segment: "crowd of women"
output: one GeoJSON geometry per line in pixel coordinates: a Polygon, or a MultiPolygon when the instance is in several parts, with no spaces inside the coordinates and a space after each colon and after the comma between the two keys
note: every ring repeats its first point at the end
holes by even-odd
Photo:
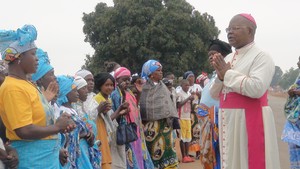
{"type": "MultiPolygon", "coordinates": [[[[168,75],[163,81],[162,65],[157,60],[149,60],[143,64],[141,76],[131,74],[130,70],[114,62],[108,62],[106,66],[107,71],[94,75],[89,70],[80,70],[72,76],[61,75],[55,76],[53,67],[46,52],[36,46],[37,31],[33,25],[26,25],[16,30],[0,31],[0,48],[2,57],[1,66],[0,110],[1,122],[1,160],[8,168],[45,168],[112,169],[151,169],[178,168],[179,161],[175,149],[175,141],[180,133],[180,124],[176,103],[176,93],[173,87],[173,76],[168,75]],[[137,126],[135,132],[137,139],[123,144],[117,144],[119,125],[133,123],[137,126]]],[[[211,50],[221,52],[224,47],[217,47],[220,41],[216,40],[215,45],[211,45],[211,50]]],[[[213,120],[202,120],[203,127],[209,123],[209,130],[214,128],[213,120]]],[[[198,98],[196,102],[198,107],[200,102],[202,87],[196,89],[198,98]]],[[[207,103],[203,101],[201,110],[206,111],[207,103]]],[[[187,79],[194,73],[188,71],[185,75],[187,79]]],[[[187,86],[193,88],[194,78],[187,86]]],[[[213,167],[217,160],[208,161],[213,167]]],[[[204,141],[216,137],[204,137],[204,141]]],[[[202,161],[206,161],[206,150],[202,161]]],[[[208,148],[206,142],[204,147],[208,148]]]]}
{"type": "MultiPolygon", "coordinates": [[[[0,168],[40,169],[44,168],[55,169],[61,168],[78,169],[165,169],[178,168],[180,162],[194,162],[189,151],[195,151],[195,158],[200,160],[205,169],[234,168],[280,168],[279,161],[269,159],[279,159],[275,130],[275,126],[271,111],[267,104],[266,95],[274,66],[272,61],[268,55],[259,55],[262,60],[250,62],[243,60],[238,62],[248,64],[246,68],[241,65],[234,65],[237,56],[243,55],[243,59],[248,57],[253,60],[256,56],[258,49],[254,47],[252,52],[247,53],[254,45],[254,36],[256,28],[256,22],[250,14],[237,14],[231,21],[227,30],[229,41],[237,50],[233,54],[230,45],[217,39],[211,41],[208,51],[209,60],[215,71],[209,80],[206,73],[199,74],[195,84],[195,74],[191,71],[186,71],[183,75],[183,79],[178,87],[174,88],[174,75],[168,72],[163,80],[163,66],[157,60],[148,60],[143,64],[140,75],[132,75],[129,69],[114,62],[107,62],[105,66],[107,71],[93,75],[89,70],[80,70],[72,76],[61,75],[56,77],[47,53],[35,45],[37,31],[33,25],[26,25],[16,30],[0,30],[0,50],[2,58],[0,66],[0,135],[0,168]],[[176,151],[175,142],[180,139],[180,151],[176,151]],[[254,133],[263,132],[258,137],[264,144],[257,140],[254,133]],[[240,102],[244,102],[237,111],[235,106],[240,102]],[[268,83],[259,83],[266,78],[268,83]],[[225,63],[229,56],[231,63],[225,63]],[[256,112],[260,119],[251,113],[256,112]],[[220,119],[220,129],[217,127],[220,119]],[[243,108],[247,116],[242,113],[243,108]],[[261,89],[260,94],[255,92],[261,89]],[[258,122],[260,127],[256,126],[258,122]]],[[[283,134],[281,139],[289,143],[291,166],[298,169],[300,165],[299,144],[299,94],[300,84],[299,76],[288,92],[289,96],[285,109],[287,120],[283,134]]]]}

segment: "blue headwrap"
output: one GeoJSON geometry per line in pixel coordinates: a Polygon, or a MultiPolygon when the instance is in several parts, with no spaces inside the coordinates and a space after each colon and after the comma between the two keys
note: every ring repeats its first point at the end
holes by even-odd
{"type": "Polygon", "coordinates": [[[41,49],[39,47],[36,51],[36,56],[37,56],[39,61],[38,62],[38,67],[36,73],[32,74],[32,80],[35,81],[39,80],[41,78],[47,73],[54,68],[50,65],[50,63],[47,52],[45,52],[41,49]]]}
{"type": "Polygon", "coordinates": [[[57,103],[59,106],[63,104],[63,103],[67,103],[68,102],[67,95],[68,93],[72,91],[73,87],[73,85],[75,86],[73,82],[74,82],[74,78],[70,76],[60,75],[61,76],[57,76],[57,79],[59,87],[59,95],[57,101],[57,103]]]}
{"type": "Polygon", "coordinates": [[[147,60],[149,61],[145,62],[142,68],[141,77],[146,79],[150,78],[148,76],[150,75],[154,72],[160,67],[162,67],[162,66],[158,61],[154,60],[147,60]]]}
{"type": "Polygon", "coordinates": [[[7,62],[11,62],[18,58],[21,53],[28,51],[32,49],[36,48],[36,46],[34,42],[36,40],[37,36],[37,32],[36,28],[32,25],[25,25],[21,28],[17,29],[17,31],[11,30],[0,30],[0,51],[2,56],[2,60],[4,60],[7,62]]]}
{"type": "Polygon", "coordinates": [[[190,76],[194,76],[194,73],[192,71],[188,71],[184,73],[183,78],[184,79],[186,79],[190,76]]]}

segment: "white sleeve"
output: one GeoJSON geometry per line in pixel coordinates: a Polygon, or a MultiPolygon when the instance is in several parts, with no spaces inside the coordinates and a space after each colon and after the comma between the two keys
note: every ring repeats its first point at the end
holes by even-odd
{"type": "Polygon", "coordinates": [[[88,108],[87,114],[88,112],[89,117],[93,120],[96,120],[98,115],[98,111],[97,109],[99,104],[98,104],[96,100],[92,99],[88,102],[87,106],[88,108]]]}
{"type": "Polygon", "coordinates": [[[64,113],[68,113],[66,114],[72,115],[72,111],[68,108],[65,107],[61,105],[59,108],[59,112],[64,113]]]}
{"type": "Polygon", "coordinates": [[[210,90],[210,94],[213,99],[218,100],[219,100],[219,95],[223,87],[223,82],[221,81],[216,77],[213,81],[212,84],[209,89],[210,90]]]}
{"type": "Polygon", "coordinates": [[[231,88],[234,92],[253,98],[259,98],[266,92],[269,87],[273,77],[275,70],[275,66],[273,61],[270,56],[262,52],[256,57],[255,58],[252,65],[249,71],[249,75],[248,76],[244,74],[234,70],[228,70],[225,75],[224,78],[224,85],[227,87],[231,88]]]}
{"type": "Polygon", "coordinates": [[[178,93],[179,93],[181,89],[181,86],[177,86],[175,90],[177,94],[178,93]]]}

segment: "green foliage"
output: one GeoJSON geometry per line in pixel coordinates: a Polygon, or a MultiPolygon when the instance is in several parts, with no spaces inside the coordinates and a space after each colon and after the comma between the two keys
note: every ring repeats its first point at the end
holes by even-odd
{"type": "Polygon", "coordinates": [[[295,81],[299,74],[299,69],[294,69],[293,67],[288,70],[290,71],[286,71],[284,75],[282,77],[280,81],[278,82],[279,86],[280,86],[284,89],[288,89],[295,81]]]}
{"type": "Polygon", "coordinates": [[[182,75],[185,71],[190,70],[198,73],[209,68],[207,61],[207,49],[211,39],[218,36],[219,31],[215,24],[214,18],[206,13],[202,14],[197,11],[188,3],[184,0],[114,0],[114,7],[109,7],[104,3],[100,3],[95,7],[95,11],[83,16],[84,25],[83,30],[86,36],[85,41],[89,42],[95,50],[94,56],[87,56],[86,60],[85,67],[96,73],[104,70],[103,63],[106,61],[115,61],[128,68],[133,72],[141,72],[141,68],[144,62],[150,59],[157,59],[162,63],[164,72],[172,72],[176,75],[182,75]]]}
{"type": "Polygon", "coordinates": [[[275,66],[275,71],[271,84],[271,86],[277,86],[279,81],[280,81],[281,77],[283,73],[280,67],[279,66],[275,66]]]}

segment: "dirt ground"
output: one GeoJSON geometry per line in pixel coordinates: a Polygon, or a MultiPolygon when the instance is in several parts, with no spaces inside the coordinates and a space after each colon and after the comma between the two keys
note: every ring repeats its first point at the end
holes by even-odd
{"type": "MultiPolygon", "coordinates": [[[[269,105],[271,106],[274,113],[275,123],[276,123],[277,137],[278,144],[280,153],[280,157],[281,169],[286,169],[290,168],[289,163],[289,156],[287,144],[281,141],[281,139],[280,139],[283,128],[285,122],[285,118],[283,112],[283,107],[286,101],[286,99],[285,97],[274,94],[269,94],[269,105]]],[[[203,166],[201,165],[199,160],[194,161],[196,162],[190,163],[180,163],[180,168],[183,169],[203,169],[203,166]]]]}

